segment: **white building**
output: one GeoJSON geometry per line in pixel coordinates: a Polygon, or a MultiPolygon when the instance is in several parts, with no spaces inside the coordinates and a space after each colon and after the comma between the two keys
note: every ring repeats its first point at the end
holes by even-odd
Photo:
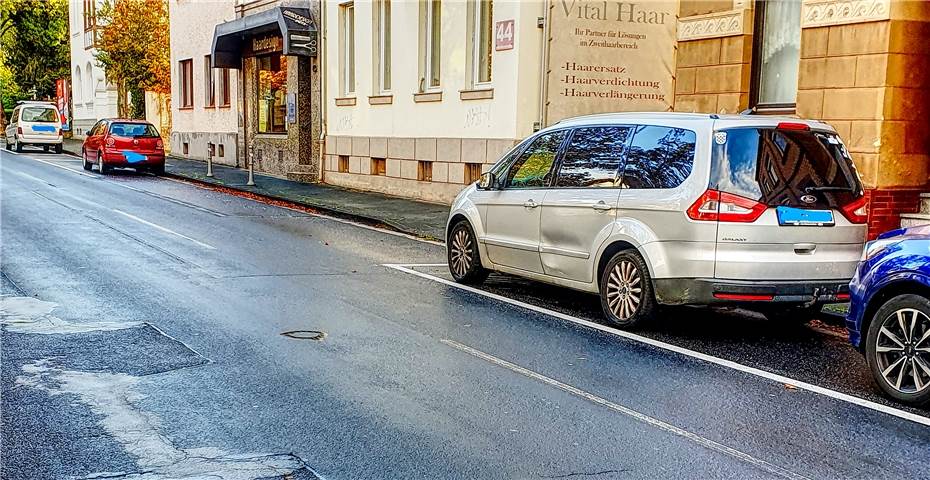
{"type": "Polygon", "coordinates": [[[169,0],[172,101],[171,106],[172,128],[170,143],[172,154],[181,157],[205,160],[212,145],[215,161],[225,164],[244,166],[244,162],[238,162],[239,100],[238,70],[211,68],[211,50],[215,26],[237,18],[237,3],[231,0],[217,1],[169,0]]]}
{"type": "Polygon", "coordinates": [[[69,7],[69,20],[72,84],[72,130],[75,138],[84,138],[85,134],[100,118],[117,116],[117,92],[115,86],[107,82],[103,69],[97,65],[94,46],[96,34],[96,9],[104,2],[97,0],[71,0],[69,7]]]}

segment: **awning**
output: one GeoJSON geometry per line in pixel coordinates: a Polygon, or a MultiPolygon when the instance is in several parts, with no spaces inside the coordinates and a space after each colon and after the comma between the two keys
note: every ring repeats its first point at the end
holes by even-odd
{"type": "Polygon", "coordinates": [[[318,36],[318,29],[308,8],[278,7],[217,25],[215,29],[212,47],[212,67],[240,69],[243,50],[246,42],[252,37],[264,34],[279,33],[283,39],[283,54],[313,57],[317,56],[318,36]]]}

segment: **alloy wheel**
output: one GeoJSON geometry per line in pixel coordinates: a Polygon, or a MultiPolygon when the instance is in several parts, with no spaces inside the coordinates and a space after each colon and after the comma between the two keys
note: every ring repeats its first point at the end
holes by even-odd
{"type": "Polygon", "coordinates": [[[909,394],[917,394],[930,388],[930,317],[918,310],[910,308],[902,308],[893,312],[884,319],[875,341],[875,360],[885,382],[900,393],[909,394]]]}
{"type": "Polygon", "coordinates": [[[472,240],[470,236],[465,228],[460,228],[454,233],[451,244],[451,268],[458,277],[464,277],[467,273],[473,262],[474,248],[472,240]]]}
{"type": "Polygon", "coordinates": [[[606,290],[608,306],[613,314],[622,320],[627,320],[635,314],[642,300],[642,278],[638,268],[632,261],[622,260],[615,265],[609,276],[606,290]]]}

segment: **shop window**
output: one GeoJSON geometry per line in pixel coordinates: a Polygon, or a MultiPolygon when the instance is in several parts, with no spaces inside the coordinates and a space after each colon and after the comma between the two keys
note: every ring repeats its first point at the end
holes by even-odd
{"type": "Polygon", "coordinates": [[[418,161],[418,174],[417,179],[420,181],[432,181],[432,162],[428,161],[418,161]]]}
{"type": "Polygon", "coordinates": [[[220,106],[222,107],[226,107],[230,106],[231,96],[230,98],[229,69],[227,68],[221,68],[217,77],[220,106]]]}
{"type": "Polygon", "coordinates": [[[193,89],[192,66],[192,59],[188,59],[179,61],[179,70],[178,70],[180,79],[179,83],[180,89],[180,108],[193,108],[193,89]]]}
{"type": "Polygon", "coordinates": [[[340,155],[338,158],[338,173],[347,173],[349,170],[349,156],[345,155],[340,155]]]}
{"type": "Polygon", "coordinates": [[[391,89],[391,0],[376,0],[375,7],[375,33],[374,38],[376,42],[377,61],[376,66],[376,73],[378,93],[382,94],[389,93],[391,89]]]}
{"type": "Polygon", "coordinates": [[[204,103],[205,107],[211,107],[215,106],[215,96],[214,73],[211,63],[211,55],[206,55],[204,58],[204,103]]]}
{"type": "Polygon", "coordinates": [[[793,112],[796,104],[801,38],[800,18],[802,0],[786,0],[782,1],[758,0],[755,9],[756,13],[753,41],[753,58],[752,81],[750,92],[750,104],[759,111],[793,112]]]}
{"type": "Polygon", "coordinates": [[[341,96],[345,97],[355,93],[355,12],[353,3],[340,5],[340,38],[339,45],[341,49],[339,59],[340,66],[341,96]]]}
{"type": "Polygon", "coordinates": [[[287,57],[280,54],[257,57],[258,67],[258,82],[257,97],[258,113],[258,133],[286,133],[287,63],[287,57]]]}
{"type": "Polygon", "coordinates": [[[479,180],[482,172],[482,165],[479,163],[466,163],[465,168],[464,183],[468,185],[475,182],[479,180]]]}
{"type": "Polygon", "coordinates": [[[374,175],[382,176],[386,175],[386,158],[371,158],[371,173],[374,175]]]}
{"type": "Polygon", "coordinates": [[[422,91],[440,88],[441,42],[441,0],[428,0],[423,4],[421,22],[422,34],[421,56],[422,54],[420,89],[422,91]]]}
{"type": "Polygon", "coordinates": [[[471,21],[469,23],[470,35],[472,43],[471,48],[473,54],[471,64],[472,76],[471,81],[473,86],[490,83],[491,79],[493,13],[491,0],[473,0],[470,6],[471,21]]]}

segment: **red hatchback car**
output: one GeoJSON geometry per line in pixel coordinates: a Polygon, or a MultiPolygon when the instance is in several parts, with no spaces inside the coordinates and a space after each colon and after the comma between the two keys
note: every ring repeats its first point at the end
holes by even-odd
{"type": "Polygon", "coordinates": [[[133,168],[140,172],[146,171],[159,175],[164,174],[165,168],[164,144],[156,128],[151,124],[141,120],[119,119],[102,119],[88,133],[82,147],[83,168],[90,171],[95,163],[100,173],[105,175],[112,168],[133,168]]]}

